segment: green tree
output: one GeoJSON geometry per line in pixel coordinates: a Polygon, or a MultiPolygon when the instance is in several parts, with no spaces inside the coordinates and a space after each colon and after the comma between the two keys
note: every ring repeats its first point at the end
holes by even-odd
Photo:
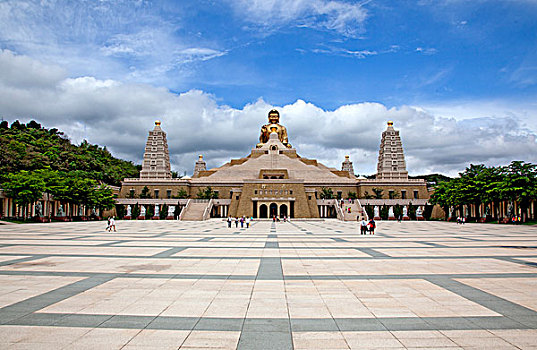
{"type": "Polygon", "coordinates": [[[449,212],[450,208],[459,205],[457,194],[457,183],[458,179],[451,179],[451,180],[440,183],[434,187],[434,193],[430,196],[429,203],[433,204],[438,205],[444,210],[445,216],[446,221],[449,216],[449,212]]]}
{"type": "Polygon", "coordinates": [[[114,207],[115,203],[113,192],[111,188],[103,184],[94,189],[91,201],[91,203],[94,207],[98,208],[100,213],[102,214],[102,211],[111,209],[114,207]]]}
{"type": "Polygon", "coordinates": [[[149,220],[150,219],[154,216],[154,206],[152,205],[146,205],[146,211],[145,218],[149,220]]]}
{"type": "Polygon", "coordinates": [[[136,177],[139,173],[139,168],[130,162],[114,158],[106,148],[92,145],[85,141],[78,145],[73,145],[64,134],[56,129],[45,129],[39,123],[32,121],[25,125],[15,120],[8,129],[6,122],[0,130],[0,183],[6,180],[7,173],[15,173],[22,170],[33,171],[49,167],[52,171],[69,172],[75,170],[85,173],[85,177],[111,184],[118,185],[124,177],[136,177]]]}
{"type": "Polygon", "coordinates": [[[348,196],[347,194],[348,199],[355,200],[353,199],[357,199],[357,195],[356,192],[353,192],[352,191],[348,192],[348,196]]]}
{"type": "Polygon", "coordinates": [[[122,219],[124,218],[126,214],[126,210],[125,205],[117,204],[116,205],[116,212],[118,219],[122,219]]]}
{"type": "Polygon", "coordinates": [[[525,223],[527,219],[527,211],[529,204],[532,200],[537,200],[537,165],[520,161],[512,161],[509,166],[503,167],[503,172],[504,176],[502,186],[500,192],[505,199],[518,203],[522,214],[522,219],[525,223]]]}
{"type": "Polygon", "coordinates": [[[380,208],[380,212],[379,212],[381,219],[386,220],[388,219],[389,211],[389,207],[386,205],[382,205],[380,208]]]}
{"type": "Polygon", "coordinates": [[[85,206],[85,207],[98,206],[99,203],[95,203],[96,191],[99,191],[96,186],[98,185],[96,181],[92,179],[79,177],[73,177],[71,178],[67,178],[66,180],[70,195],[69,196],[69,201],[72,203],[85,206]]]}
{"type": "Polygon", "coordinates": [[[374,197],[373,195],[369,194],[369,192],[367,191],[365,191],[364,196],[365,199],[373,199],[374,197]]]}
{"type": "Polygon", "coordinates": [[[217,199],[218,197],[218,193],[214,191],[213,191],[211,187],[207,187],[204,189],[199,189],[197,194],[197,198],[200,199],[217,199]]]}
{"type": "Polygon", "coordinates": [[[373,206],[369,205],[366,205],[365,208],[365,210],[367,214],[370,219],[374,217],[374,210],[373,206]]]}
{"type": "Polygon", "coordinates": [[[140,198],[142,199],[151,198],[151,196],[149,188],[146,186],[144,186],[140,194],[140,198]]]}
{"type": "Polygon", "coordinates": [[[383,197],[383,189],[379,188],[372,188],[372,192],[373,191],[375,195],[374,194],[375,199],[382,199],[383,197]]]}
{"type": "Polygon", "coordinates": [[[394,215],[397,218],[402,217],[403,209],[404,208],[400,205],[398,204],[393,207],[394,215]]]}
{"type": "Polygon", "coordinates": [[[172,197],[172,198],[177,199],[181,199],[188,198],[188,194],[186,190],[182,188],[178,190],[177,195],[173,196],[172,197]]]}
{"type": "Polygon", "coordinates": [[[12,174],[7,174],[7,181],[4,182],[3,187],[9,197],[13,198],[16,204],[23,208],[22,216],[27,219],[28,210],[27,209],[29,204],[33,204],[42,197],[45,189],[45,183],[40,175],[27,171],[22,170],[22,171],[12,174]]]}
{"type": "Polygon", "coordinates": [[[160,209],[159,215],[159,219],[164,220],[167,218],[168,214],[168,206],[165,204],[163,204],[160,209]]]}
{"type": "Polygon", "coordinates": [[[321,191],[320,196],[321,199],[333,199],[334,197],[333,191],[331,188],[321,187],[321,191]]]}
{"type": "Polygon", "coordinates": [[[423,216],[425,219],[426,220],[430,220],[432,213],[433,209],[433,205],[425,205],[424,208],[423,212],[423,216]]]}
{"type": "Polygon", "coordinates": [[[175,207],[174,214],[174,218],[178,218],[180,214],[182,209],[181,208],[180,204],[178,202],[177,205],[175,207]]]}
{"type": "Polygon", "coordinates": [[[417,207],[415,206],[410,202],[408,207],[407,214],[411,220],[416,220],[416,213],[417,207]]]}
{"type": "Polygon", "coordinates": [[[136,204],[132,206],[131,213],[131,219],[133,220],[137,219],[140,215],[140,211],[141,209],[138,203],[136,203],[136,204]]]}
{"type": "Polygon", "coordinates": [[[475,165],[470,163],[470,167],[466,168],[464,172],[460,174],[459,185],[457,189],[461,204],[473,205],[475,209],[476,218],[480,218],[479,207],[484,198],[484,194],[483,189],[486,184],[487,178],[487,168],[483,164],[475,165]]]}

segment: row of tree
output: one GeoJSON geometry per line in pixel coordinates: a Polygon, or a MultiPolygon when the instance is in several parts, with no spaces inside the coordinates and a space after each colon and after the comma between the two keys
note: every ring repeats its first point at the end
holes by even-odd
{"type": "Polygon", "coordinates": [[[523,221],[527,221],[529,205],[537,200],[537,165],[520,161],[513,161],[508,166],[488,167],[482,164],[476,165],[471,165],[457,177],[439,184],[435,187],[435,191],[428,202],[440,205],[444,210],[447,218],[451,208],[457,209],[460,215],[465,215],[462,211],[463,206],[471,206],[475,208],[475,217],[478,218],[487,214],[495,218],[500,218],[499,203],[504,202],[509,203],[509,209],[516,203],[520,211],[519,215],[511,209],[507,216],[521,215],[523,221]],[[483,203],[488,208],[494,207],[489,213],[480,213],[480,207],[483,203]]]}
{"type": "MultiPolygon", "coordinates": [[[[27,218],[30,214],[28,211],[29,206],[42,199],[43,195],[47,195],[56,200],[77,205],[81,205],[88,209],[93,208],[100,210],[111,209],[114,205],[114,196],[111,188],[91,178],[87,178],[85,173],[76,171],[64,172],[46,168],[32,171],[21,170],[15,173],[10,173],[6,175],[2,186],[7,195],[12,198],[22,211],[20,214],[23,218],[27,218]]],[[[75,216],[75,213],[67,213],[71,216],[75,216]]]]}

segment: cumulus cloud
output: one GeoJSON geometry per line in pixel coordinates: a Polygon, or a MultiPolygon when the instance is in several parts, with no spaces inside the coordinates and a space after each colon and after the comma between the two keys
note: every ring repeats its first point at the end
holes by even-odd
{"type": "Polygon", "coordinates": [[[60,67],[46,65],[22,55],[16,55],[9,51],[1,51],[0,56],[0,69],[9,69],[10,74],[0,74],[0,115],[9,120],[36,120],[48,127],[56,127],[66,132],[75,143],[85,139],[109,148],[114,155],[137,162],[141,161],[148,130],[152,129],[154,120],[160,119],[167,133],[173,169],[191,173],[198,154],[204,155],[209,167],[219,166],[230,159],[246,156],[258,141],[260,126],[267,122],[267,113],[273,106],[280,110],[282,123],[287,127],[290,141],[302,156],[317,159],[328,166],[340,167],[345,155],[350,155],[357,173],[369,174],[375,171],[380,138],[388,120],[394,120],[396,129],[400,129],[410,174],[441,172],[453,175],[462,170],[470,163],[505,164],[514,159],[537,162],[536,133],[528,129],[515,114],[458,119],[448,116],[441,116],[418,107],[405,106],[389,108],[382,104],[368,102],[344,105],[334,110],[327,110],[302,100],[283,106],[274,106],[260,99],[237,109],[220,104],[217,97],[198,90],[175,94],[166,89],[142,84],[124,83],[112,80],[100,80],[93,77],[67,77],[60,67]]]}
{"type": "Polygon", "coordinates": [[[243,15],[244,19],[264,29],[272,29],[279,26],[292,24],[297,26],[319,28],[327,30],[331,30],[346,36],[354,36],[363,30],[363,25],[367,17],[367,12],[361,3],[348,3],[343,1],[329,0],[231,0],[231,3],[237,12],[243,15]]]}

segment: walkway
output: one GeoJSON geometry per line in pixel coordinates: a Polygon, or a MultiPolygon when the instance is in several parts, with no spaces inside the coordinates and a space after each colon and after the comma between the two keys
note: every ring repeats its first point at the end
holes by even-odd
{"type": "Polygon", "coordinates": [[[328,221],[279,223],[257,222],[250,229],[228,228],[224,222],[215,219],[202,222],[157,221],[117,221],[118,233],[104,232],[105,222],[0,225],[0,348],[183,349],[201,348],[242,349],[386,349],[440,348],[453,349],[529,349],[537,345],[537,227],[468,224],[463,226],[440,222],[379,222],[377,236],[360,236],[355,222],[328,221]]]}

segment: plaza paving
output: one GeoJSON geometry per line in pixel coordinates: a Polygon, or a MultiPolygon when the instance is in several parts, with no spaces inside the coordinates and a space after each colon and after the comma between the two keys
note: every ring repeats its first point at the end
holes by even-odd
{"type": "Polygon", "coordinates": [[[464,349],[537,349],[537,227],[467,224],[463,226],[441,222],[379,222],[376,236],[358,234],[356,223],[334,221],[255,222],[249,229],[227,228],[222,221],[211,220],[206,222],[139,221],[118,222],[118,233],[104,232],[104,222],[36,224],[0,226],[0,349],[197,349],[201,348],[244,349],[408,349],[421,348],[464,349]]]}

